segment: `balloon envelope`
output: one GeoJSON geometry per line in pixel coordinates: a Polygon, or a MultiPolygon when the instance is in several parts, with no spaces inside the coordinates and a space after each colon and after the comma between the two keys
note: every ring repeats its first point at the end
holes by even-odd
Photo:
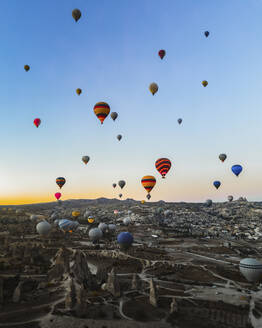
{"type": "Polygon", "coordinates": [[[56,183],[60,188],[61,189],[62,188],[66,181],[65,178],[61,177],[59,177],[56,179],[56,183]]]}
{"type": "Polygon", "coordinates": [[[61,197],[61,193],[57,192],[59,193],[55,193],[55,196],[58,201],[61,197]]]}
{"type": "Polygon", "coordinates": [[[210,31],[205,31],[204,33],[206,37],[208,37],[210,33],[208,32],[210,31]]]}
{"type": "Polygon", "coordinates": [[[118,135],[117,138],[119,141],[122,139],[122,135],[118,135]]]}
{"type": "Polygon", "coordinates": [[[223,163],[227,157],[227,155],[225,154],[221,154],[220,153],[219,158],[223,163]]]}
{"type": "Polygon", "coordinates": [[[167,174],[171,167],[171,161],[169,159],[165,158],[161,158],[159,159],[155,162],[155,166],[157,170],[162,176],[162,178],[165,178],[166,173],[167,174]]]}
{"type": "Polygon", "coordinates": [[[90,229],[89,234],[89,238],[93,241],[97,241],[102,238],[103,234],[102,230],[98,228],[92,228],[94,229],[90,229]]]}
{"type": "Polygon", "coordinates": [[[220,187],[221,183],[220,181],[214,181],[213,184],[216,188],[217,189],[220,187]]]}
{"type": "Polygon", "coordinates": [[[262,277],[262,264],[261,262],[256,260],[257,259],[250,258],[246,258],[241,260],[239,265],[240,271],[246,279],[250,282],[255,282],[261,279],[262,277]]]}
{"type": "Polygon", "coordinates": [[[107,103],[103,102],[99,102],[95,104],[94,109],[94,113],[100,121],[102,125],[105,119],[108,115],[110,112],[110,107],[107,103]]]}
{"type": "Polygon", "coordinates": [[[141,180],[141,182],[142,186],[146,189],[149,194],[151,191],[154,187],[156,183],[156,180],[154,176],[151,176],[147,175],[149,176],[144,176],[141,180]]]}
{"type": "Polygon", "coordinates": [[[112,112],[111,114],[111,118],[112,118],[114,122],[118,116],[119,115],[115,112],[112,112]]]}
{"type": "Polygon", "coordinates": [[[74,9],[72,12],[72,16],[75,20],[76,22],[80,19],[81,15],[81,11],[78,9],[74,9]]]}
{"type": "Polygon", "coordinates": [[[90,158],[89,156],[83,156],[82,159],[82,161],[86,164],[89,162],[90,158]]]}
{"type": "Polygon", "coordinates": [[[205,79],[203,82],[202,80],[202,84],[205,88],[208,84],[208,83],[205,79]]]}
{"type": "Polygon", "coordinates": [[[24,65],[24,67],[25,71],[29,71],[30,70],[30,66],[28,65],[24,65]]]}
{"type": "Polygon", "coordinates": [[[46,221],[41,221],[43,222],[39,222],[36,227],[37,232],[41,235],[45,235],[48,234],[51,229],[51,225],[46,221]]]}
{"type": "Polygon", "coordinates": [[[115,184],[117,183],[114,183],[112,185],[114,189],[117,185],[115,184]]]}
{"type": "Polygon", "coordinates": [[[177,120],[180,125],[182,123],[182,119],[180,118],[177,120]]]}
{"type": "Polygon", "coordinates": [[[41,122],[40,118],[36,118],[35,120],[34,118],[34,125],[38,128],[41,123],[41,122]]]}
{"type": "Polygon", "coordinates": [[[79,87],[77,90],[76,88],[76,92],[79,96],[82,92],[82,91],[79,87]]]}
{"type": "Polygon", "coordinates": [[[166,53],[165,50],[161,49],[162,50],[159,50],[158,54],[161,59],[163,59],[166,53]]]}
{"type": "Polygon", "coordinates": [[[130,247],[132,245],[133,241],[133,236],[128,232],[120,232],[122,233],[118,234],[117,238],[117,242],[119,243],[122,248],[126,249],[130,247]]]}
{"type": "Polygon", "coordinates": [[[210,199],[206,200],[206,203],[207,207],[213,206],[212,205],[212,201],[213,200],[210,199]]]}
{"type": "Polygon", "coordinates": [[[233,201],[233,196],[231,195],[228,196],[228,201],[231,202],[233,201]]]}
{"type": "Polygon", "coordinates": [[[158,90],[158,85],[155,83],[151,83],[149,87],[149,89],[153,96],[158,90]]]}
{"type": "Polygon", "coordinates": [[[127,183],[123,180],[120,180],[118,183],[118,185],[119,185],[122,190],[125,185],[127,183]]]}
{"type": "Polygon", "coordinates": [[[233,165],[231,169],[233,173],[237,176],[242,172],[242,166],[240,165],[233,165]]]}

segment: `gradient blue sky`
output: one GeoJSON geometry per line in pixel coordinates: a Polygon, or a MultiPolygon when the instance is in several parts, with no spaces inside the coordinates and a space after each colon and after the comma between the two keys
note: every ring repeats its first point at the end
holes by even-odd
{"type": "Polygon", "coordinates": [[[0,162],[0,204],[11,204],[53,201],[55,192],[59,189],[55,183],[56,177],[63,176],[68,180],[61,191],[64,199],[79,198],[115,197],[120,192],[119,188],[113,189],[111,184],[123,178],[127,183],[122,192],[124,198],[145,199],[146,193],[140,182],[142,176],[149,174],[157,177],[157,184],[151,193],[153,202],[162,199],[168,201],[204,201],[208,198],[222,202],[230,193],[236,198],[243,195],[250,200],[261,200],[262,182],[261,171],[262,153],[261,123],[262,91],[262,0],[95,0],[91,1],[83,0],[8,0],[0,2],[1,49],[0,54],[0,107],[1,111],[0,132],[1,153],[0,162]],[[97,101],[107,101],[112,109],[120,114],[114,123],[109,116],[102,126],[92,110],[97,101]],[[174,165],[163,181],[153,165],[158,157],[168,157],[174,165]],[[238,179],[231,173],[232,164],[240,164],[245,168],[238,179]],[[159,91],[153,98],[147,87],[152,82],[159,84],[159,91]],[[76,24],[71,15],[73,8],[79,8],[83,14],[76,24]],[[38,129],[32,124],[35,117],[41,117],[42,123],[38,129]],[[226,153],[229,158],[222,164],[218,158],[219,153],[226,153]],[[86,167],[81,160],[82,155],[89,155],[91,159],[86,167]],[[166,57],[161,61],[158,56],[159,49],[166,49],[166,57]],[[213,180],[220,180],[222,185],[217,191],[213,186],[213,180]],[[75,88],[82,88],[83,92],[81,96],[76,95],[75,88]],[[210,83],[204,89],[200,82],[205,79],[210,83]],[[23,67],[28,63],[32,69],[26,73],[23,67]],[[205,30],[210,30],[210,36],[206,39],[203,34],[205,30]],[[116,138],[118,133],[124,135],[120,143],[116,138]],[[179,126],[176,120],[183,117],[183,123],[179,126]]]}

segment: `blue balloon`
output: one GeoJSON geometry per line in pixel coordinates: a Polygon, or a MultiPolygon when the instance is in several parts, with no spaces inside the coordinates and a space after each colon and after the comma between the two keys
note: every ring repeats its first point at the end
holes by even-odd
{"type": "Polygon", "coordinates": [[[243,169],[241,165],[233,165],[231,169],[233,173],[237,176],[241,173],[242,169],[243,169]]]}
{"type": "Polygon", "coordinates": [[[217,190],[219,188],[221,184],[220,181],[214,181],[213,185],[216,187],[217,190]]]}
{"type": "Polygon", "coordinates": [[[131,246],[133,242],[133,238],[132,234],[131,234],[128,232],[121,232],[117,237],[117,241],[120,245],[121,246],[125,248],[127,248],[131,246]]]}

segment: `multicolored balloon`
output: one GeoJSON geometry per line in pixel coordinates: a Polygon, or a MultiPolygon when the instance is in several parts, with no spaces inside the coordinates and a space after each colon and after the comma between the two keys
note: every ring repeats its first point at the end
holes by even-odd
{"type": "Polygon", "coordinates": [[[110,112],[110,107],[107,103],[103,102],[98,102],[94,107],[94,113],[100,121],[102,125],[104,121],[106,117],[107,117],[110,112]]]}
{"type": "Polygon", "coordinates": [[[38,118],[34,119],[34,122],[33,122],[36,127],[38,128],[41,123],[41,122],[40,118],[38,118]]]}
{"type": "Polygon", "coordinates": [[[159,50],[158,54],[161,59],[162,60],[165,56],[166,55],[166,51],[162,49],[163,50],[159,50]]]}
{"type": "Polygon", "coordinates": [[[82,92],[82,89],[78,88],[77,87],[76,92],[79,96],[82,92]]]}
{"type": "Polygon", "coordinates": [[[231,169],[234,174],[238,177],[240,173],[241,173],[243,169],[241,165],[233,165],[231,169]]]}
{"type": "Polygon", "coordinates": [[[220,181],[214,181],[213,184],[216,188],[217,189],[220,187],[221,183],[220,181]]]}
{"type": "Polygon", "coordinates": [[[202,84],[205,88],[208,84],[209,83],[205,80],[204,81],[203,79],[202,84]]]}
{"type": "Polygon", "coordinates": [[[141,180],[141,183],[144,188],[145,188],[148,193],[152,192],[151,191],[154,187],[156,183],[156,180],[154,176],[146,175],[148,176],[144,176],[141,180]]]}
{"type": "Polygon", "coordinates": [[[62,194],[58,192],[59,193],[55,193],[55,196],[58,201],[61,197],[62,195],[62,194]]]}
{"type": "Polygon", "coordinates": [[[155,166],[157,170],[162,176],[162,178],[165,178],[166,173],[167,174],[171,167],[171,161],[169,159],[165,158],[161,158],[159,159],[155,162],[155,166]]]}
{"type": "Polygon", "coordinates": [[[59,177],[56,179],[56,183],[60,188],[61,189],[66,182],[66,179],[63,177],[59,177]]]}

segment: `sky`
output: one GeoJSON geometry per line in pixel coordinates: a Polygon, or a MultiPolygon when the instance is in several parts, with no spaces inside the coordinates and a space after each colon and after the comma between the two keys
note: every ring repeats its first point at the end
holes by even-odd
{"type": "Polygon", "coordinates": [[[0,70],[0,146],[0,205],[35,203],[54,201],[54,193],[61,191],[55,182],[57,177],[65,177],[67,182],[61,190],[62,200],[105,197],[116,198],[121,191],[124,198],[145,199],[147,193],[141,184],[141,178],[145,175],[154,175],[157,182],[151,193],[151,201],[202,202],[209,198],[215,201],[226,201],[228,194],[237,198],[244,195],[248,200],[261,201],[262,189],[261,165],[262,161],[262,113],[262,43],[260,35],[262,30],[262,1],[258,0],[92,0],[6,0],[0,2],[0,29],[1,33],[0,70]],[[112,110],[120,115],[114,122],[108,115],[102,126],[94,113],[93,108],[98,101],[106,101],[112,110]],[[162,157],[170,158],[172,166],[164,181],[155,168],[155,161],[162,157]],[[243,165],[243,171],[238,178],[230,171],[233,164],[243,165]],[[72,17],[72,11],[78,7],[83,14],[77,24],[72,17]],[[156,81],[160,89],[153,97],[149,90],[149,84],[156,81]],[[122,191],[119,187],[113,189],[112,184],[125,179],[126,185],[122,191]],[[166,56],[162,61],[157,54],[160,49],[166,49],[166,56]],[[223,164],[218,158],[220,153],[226,153],[228,157],[223,164]],[[33,120],[39,117],[42,122],[38,129],[33,124],[33,120]],[[87,166],[80,159],[85,155],[91,156],[87,166]],[[214,180],[221,180],[221,187],[217,190],[213,185],[214,180]],[[74,91],[80,87],[83,92],[79,97],[74,91]],[[202,79],[209,83],[205,89],[201,84],[202,79]],[[203,35],[206,30],[211,31],[208,39],[203,35]],[[116,137],[119,133],[124,137],[119,143],[116,137]],[[30,71],[26,73],[23,67],[30,64],[30,71]],[[177,122],[178,118],[184,119],[180,126],[177,122]]]}

